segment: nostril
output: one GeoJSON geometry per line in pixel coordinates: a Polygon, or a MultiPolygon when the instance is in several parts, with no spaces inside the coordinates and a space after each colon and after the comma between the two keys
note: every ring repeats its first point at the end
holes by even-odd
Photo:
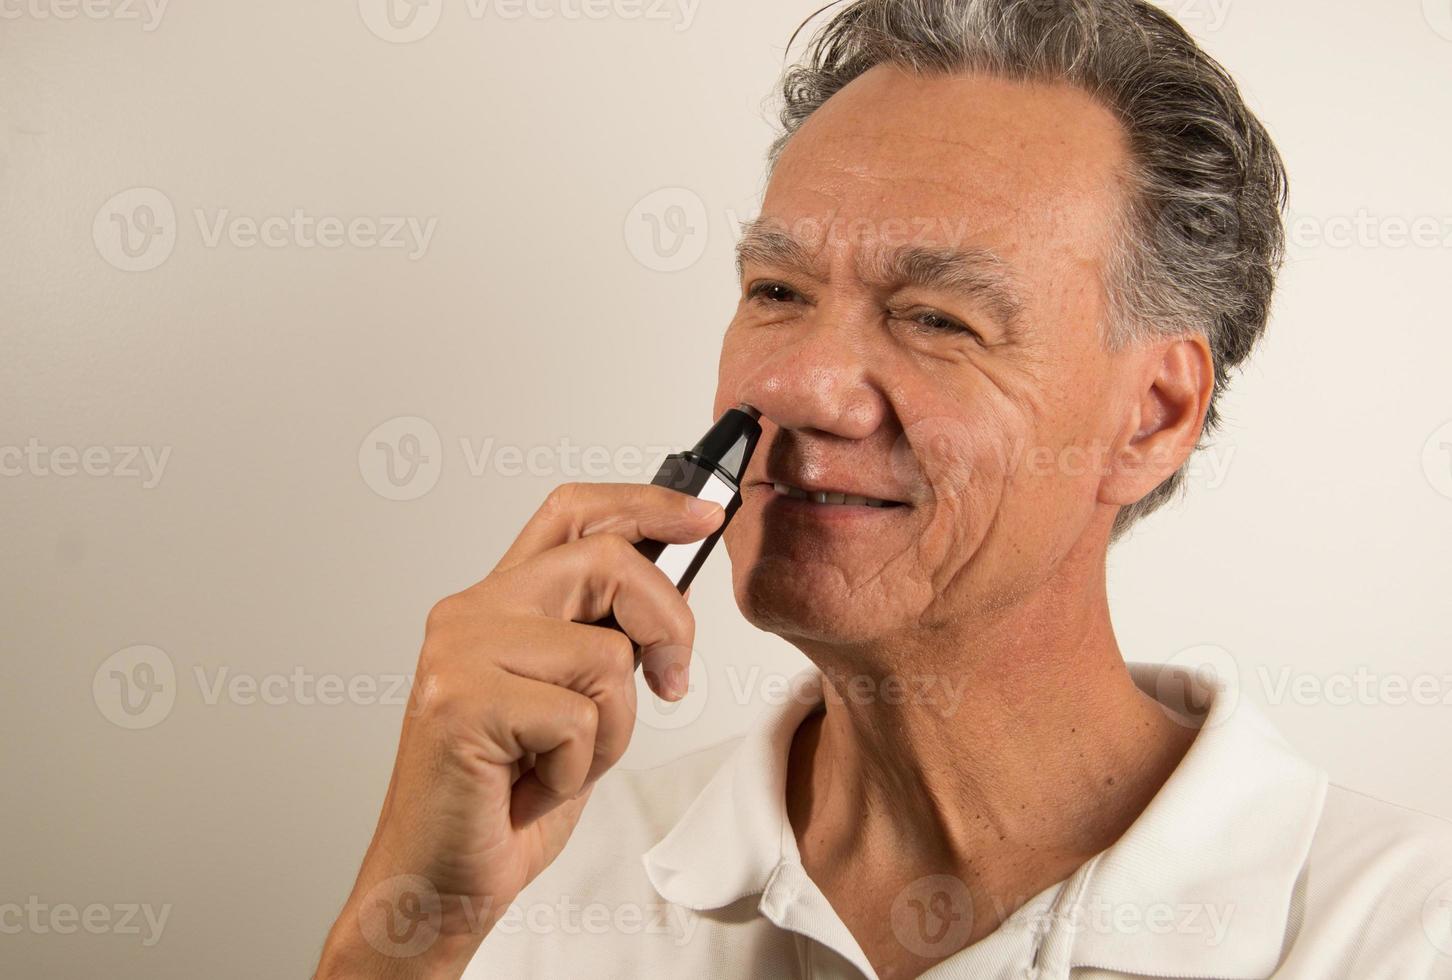
{"type": "Polygon", "coordinates": [[[737,410],[749,415],[754,420],[759,421],[761,417],[761,411],[748,404],[743,402],[736,406],[737,410]]]}

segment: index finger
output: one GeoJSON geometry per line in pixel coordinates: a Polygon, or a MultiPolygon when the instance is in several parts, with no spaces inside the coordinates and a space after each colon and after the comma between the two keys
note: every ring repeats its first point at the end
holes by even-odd
{"type": "Polygon", "coordinates": [[[532,517],[494,568],[498,571],[507,570],[550,549],[595,533],[611,532],[633,542],[648,538],[667,543],[687,543],[706,537],[718,524],[724,512],[720,505],[671,489],[650,484],[600,484],[566,483],[556,488],[532,517]]]}

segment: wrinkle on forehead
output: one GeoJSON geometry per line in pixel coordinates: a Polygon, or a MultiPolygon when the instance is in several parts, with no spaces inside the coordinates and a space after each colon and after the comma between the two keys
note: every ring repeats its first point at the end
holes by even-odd
{"type": "Polygon", "coordinates": [[[820,195],[853,212],[929,216],[966,214],[993,226],[1032,213],[1063,220],[1073,216],[1078,234],[1103,228],[1106,209],[1119,207],[1130,160],[1126,133],[1113,112],[1090,94],[1068,83],[1017,82],[984,75],[915,75],[890,66],[878,66],[851,82],[808,118],[786,146],[768,188],[763,210],[811,210],[810,197],[820,195]]]}

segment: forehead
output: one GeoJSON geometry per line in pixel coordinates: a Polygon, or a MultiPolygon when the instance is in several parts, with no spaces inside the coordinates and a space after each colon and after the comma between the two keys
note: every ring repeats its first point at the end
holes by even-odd
{"type": "Polygon", "coordinates": [[[1066,259],[1098,264],[1110,239],[1112,219],[1122,205],[1125,172],[1129,158],[1123,129],[1110,110],[1082,90],[1065,83],[1024,82],[983,75],[919,75],[885,64],[861,75],[820,107],[788,142],[776,167],[763,204],[764,216],[817,229],[830,222],[830,233],[852,225],[851,240],[859,245],[888,222],[897,236],[908,226],[919,243],[988,248],[1031,273],[1033,265],[1060,265],[1066,259]]]}

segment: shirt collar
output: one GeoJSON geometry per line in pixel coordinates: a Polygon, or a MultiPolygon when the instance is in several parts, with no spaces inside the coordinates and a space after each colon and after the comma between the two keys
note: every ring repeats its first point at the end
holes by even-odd
{"type": "Polygon", "coordinates": [[[659,843],[642,857],[652,885],[667,900],[694,910],[714,909],[764,891],[768,880],[787,856],[797,851],[785,808],[785,784],[791,743],[799,724],[821,704],[821,674],[812,666],[795,676],[789,686],[791,694],[782,704],[769,706],[672,829],[659,843]]]}
{"type": "MultiPolygon", "coordinates": [[[[1174,704],[1182,693],[1192,704],[1209,704],[1195,741],[1166,784],[1121,838],[1073,876],[1046,942],[1060,946],[1071,965],[1166,977],[1212,976],[1235,980],[1260,980],[1271,975],[1281,956],[1294,887],[1305,860],[1325,796],[1326,774],[1296,754],[1232,682],[1168,665],[1129,664],[1130,675],[1141,690],[1174,704]]],[[[821,704],[821,672],[811,666],[792,679],[788,700],[768,708],[669,833],[642,857],[648,877],[663,899],[696,910],[715,909],[760,892],[766,915],[768,885],[785,877],[804,877],[785,807],[785,780],[790,744],[800,722],[821,704]]],[[[842,943],[855,961],[861,953],[848,936],[842,943]]]]}

